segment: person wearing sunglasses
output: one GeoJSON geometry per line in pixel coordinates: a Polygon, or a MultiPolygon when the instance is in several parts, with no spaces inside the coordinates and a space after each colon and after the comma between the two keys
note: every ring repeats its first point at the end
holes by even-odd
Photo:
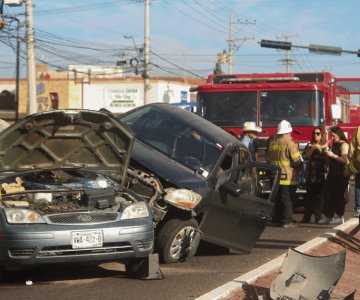
{"type": "Polygon", "coordinates": [[[340,127],[335,126],[335,127],[330,128],[332,143],[330,151],[324,151],[324,154],[329,158],[329,171],[325,182],[324,193],[324,217],[317,223],[322,224],[327,224],[336,225],[344,223],[344,216],[346,200],[344,195],[349,183],[349,176],[345,175],[346,166],[348,161],[349,144],[346,136],[340,127]]]}
{"type": "Polygon", "coordinates": [[[323,152],[329,150],[326,134],[321,127],[315,127],[312,132],[312,138],[305,148],[302,154],[306,167],[305,170],[305,177],[306,195],[304,201],[304,215],[301,223],[310,223],[313,214],[315,217],[316,224],[321,218],[323,203],[323,199],[322,195],[326,177],[328,170],[328,161],[323,152]]]}

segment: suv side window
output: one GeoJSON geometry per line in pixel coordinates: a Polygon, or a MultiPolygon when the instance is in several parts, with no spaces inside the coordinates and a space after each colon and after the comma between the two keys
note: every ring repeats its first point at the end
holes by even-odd
{"type": "Polygon", "coordinates": [[[192,169],[196,170],[200,167],[201,163],[202,149],[203,139],[199,132],[190,129],[190,128],[183,133],[183,134],[179,136],[175,142],[174,158],[192,169]]]}
{"type": "Polygon", "coordinates": [[[248,151],[244,149],[240,149],[240,164],[244,164],[250,162],[250,155],[248,151]]]}
{"type": "Polygon", "coordinates": [[[176,137],[186,130],[186,127],[182,124],[173,120],[167,115],[162,112],[162,111],[150,108],[148,108],[124,117],[123,121],[136,132],[136,137],[145,143],[150,145],[168,156],[172,154],[174,144],[176,137]]]}

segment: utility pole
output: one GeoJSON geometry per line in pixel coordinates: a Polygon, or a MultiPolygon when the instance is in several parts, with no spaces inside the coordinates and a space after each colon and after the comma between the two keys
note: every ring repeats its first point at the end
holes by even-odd
{"type": "Polygon", "coordinates": [[[17,34],[16,53],[16,82],[15,101],[15,121],[18,121],[19,113],[19,89],[20,69],[20,39],[21,41],[20,34],[20,22],[18,18],[13,18],[16,20],[17,24],[17,34]]]}
{"type": "MultiPolygon", "coordinates": [[[[228,64],[228,73],[231,74],[232,74],[233,57],[234,41],[233,37],[232,36],[232,23],[233,25],[232,16],[230,13],[229,30],[229,39],[228,41],[229,47],[228,64]]],[[[256,22],[255,20],[249,21],[250,20],[246,20],[244,21],[238,21],[235,23],[240,24],[247,25],[252,24],[256,24],[256,22]]],[[[252,38],[243,38],[244,42],[245,41],[249,39],[254,39],[252,38]]]]}
{"type": "Polygon", "coordinates": [[[144,26],[145,24],[144,33],[144,70],[143,74],[144,82],[144,104],[148,104],[149,102],[149,97],[148,92],[150,88],[149,81],[149,76],[150,54],[150,20],[149,22],[150,17],[149,0],[145,0],[145,17],[144,26]]]}
{"type": "Polygon", "coordinates": [[[27,56],[27,78],[28,92],[27,113],[32,114],[37,111],[36,104],[36,75],[35,56],[34,43],[35,45],[34,39],[32,11],[32,0],[26,0],[26,14],[25,12],[26,20],[26,34],[27,56]]]}
{"type": "MultiPolygon", "coordinates": [[[[286,50],[285,54],[285,58],[281,60],[284,64],[286,69],[286,73],[288,73],[290,72],[290,68],[291,66],[293,61],[290,57],[290,50],[286,50]]],[[[288,42],[288,39],[292,37],[298,37],[298,34],[291,36],[286,34],[279,37],[277,35],[277,38],[282,38],[282,36],[285,40],[285,42],[288,42]]]]}
{"type": "Polygon", "coordinates": [[[230,13],[229,28],[229,49],[228,66],[228,74],[232,74],[232,51],[233,47],[232,30],[232,16],[230,13]]]}

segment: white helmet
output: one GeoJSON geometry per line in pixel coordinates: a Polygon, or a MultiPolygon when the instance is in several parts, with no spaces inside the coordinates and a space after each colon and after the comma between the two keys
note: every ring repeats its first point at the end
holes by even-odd
{"type": "Polygon", "coordinates": [[[292,132],[293,130],[290,123],[288,121],[284,120],[282,120],[278,125],[277,134],[284,134],[292,132]]]}

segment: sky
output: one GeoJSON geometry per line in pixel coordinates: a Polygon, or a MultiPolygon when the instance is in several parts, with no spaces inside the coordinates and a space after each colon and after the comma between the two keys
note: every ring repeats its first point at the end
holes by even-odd
{"type": "MultiPolygon", "coordinates": [[[[300,72],[329,71],[337,77],[360,77],[360,58],[355,54],[344,53],[338,56],[325,54],[310,53],[307,49],[293,47],[291,51],[286,51],[260,47],[259,43],[262,39],[283,41],[287,40],[296,46],[308,46],[312,44],[340,47],[344,50],[357,51],[360,47],[359,22],[360,0],[164,0],[150,0],[150,61],[151,65],[150,76],[178,76],[204,78],[213,73],[218,53],[229,52],[230,26],[230,15],[232,19],[233,58],[232,73],[250,73],[283,72],[287,71],[284,61],[287,54],[292,63],[287,70],[300,72]]],[[[51,71],[67,69],[68,65],[88,65],[115,66],[118,61],[126,61],[124,67],[127,75],[132,76],[137,71],[130,64],[130,59],[139,58],[138,72],[141,72],[141,49],[144,43],[144,1],[134,0],[50,0],[33,0],[33,19],[35,34],[35,53],[37,63],[47,63],[51,71]]],[[[15,78],[16,23],[5,17],[8,27],[0,30],[0,78],[15,78]]],[[[4,6],[4,14],[18,17],[20,21],[20,67],[21,77],[26,77],[26,47],[24,41],[25,3],[20,7],[4,6]]],[[[228,64],[224,63],[222,67],[223,72],[228,73],[228,64]]]]}

